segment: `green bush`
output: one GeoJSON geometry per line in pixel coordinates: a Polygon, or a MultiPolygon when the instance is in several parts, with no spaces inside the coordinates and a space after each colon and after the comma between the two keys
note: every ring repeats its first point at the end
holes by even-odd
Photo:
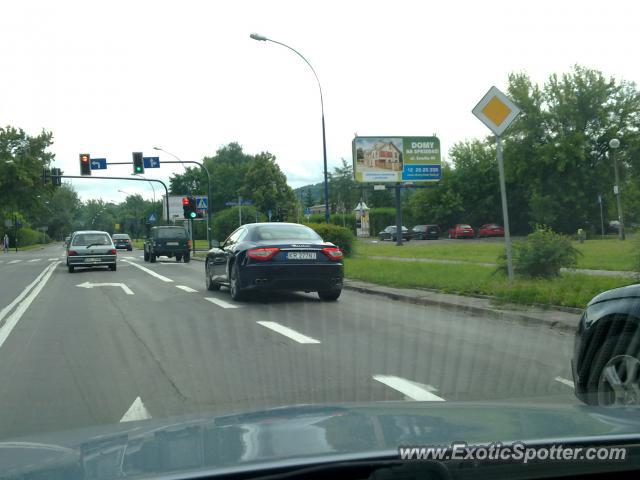
{"type": "MultiPolygon", "coordinates": [[[[36,244],[38,243],[42,243],[43,239],[43,235],[41,231],[34,230],[30,228],[26,227],[18,228],[18,247],[22,247],[36,244]]],[[[13,245],[13,235],[9,234],[10,240],[13,245]]],[[[45,234],[45,242],[48,241],[48,237],[45,234]]]]}
{"type": "MultiPolygon", "coordinates": [[[[576,268],[578,256],[583,254],[573,247],[569,238],[556,233],[548,227],[539,225],[535,232],[528,235],[526,239],[513,245],[513,258],[514,272],[520,276],[532,278],[550,278],[558,276],[561,268],[576,268]]],[[[502,254],[499,260],[499,270],[507,272],[506,254],[502,254]]]]}
{"type": "MultiPolygon", "coordinates": [[[[214,215],[212,237],[222,243],[239,225],[239,207],[235,206],[216,212],[214,215]]],[[[242,224],[255,223],[256,221],[256,208],[252,206],[242,206],[242,224]]],[[[258,214],[257,218],[259,222],[266,221],[264,215],[258,214]]]]}
{"type": "Polygon", "coordinates": [[[309,223],[308,226],[318,233],[322,238],[325,241],[333,243],[341,249],[345,256],[348,256],[353,253],[355,238],[349,229],[336,225],[321,223],[309,223]]]}

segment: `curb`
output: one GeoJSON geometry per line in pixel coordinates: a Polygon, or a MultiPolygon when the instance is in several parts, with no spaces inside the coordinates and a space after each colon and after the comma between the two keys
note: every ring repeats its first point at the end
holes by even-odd
{"type": "MultiPolygon", "coordinates": [[[[567,324],[560,321],[526,314],[515,311],[504,311],[496,309],[439,300],[422,297],[417,297],[407,294],[379,290],[375,288],[349,284],[347,279],[343,286],[344,289],[355,291],[360,293],[384,296],[393,300],[420,305],[431,306],[436,306],[450,310],[454,310],[459,313],[467,313],[485,316],[489,314],[494,318],[498,318],[502,320],[513,320],[515,319],[524,324],[533,325],[542,325],[553,329],[571,332],[576,332],[578,322],[576,320],[575,324],[567,324]]],[[[577,313],[581,310],[576,309],[574,311],[564,313],[577,313]]]]}

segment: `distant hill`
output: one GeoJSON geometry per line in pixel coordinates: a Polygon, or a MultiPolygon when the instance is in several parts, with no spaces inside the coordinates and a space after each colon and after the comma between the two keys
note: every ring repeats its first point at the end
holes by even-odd
{"type": "Polygon", "coordinates": [[[310,189],[313,200],[313,204],[317,204],[321,202],[323,198],[323,194],[324,184],[321,182],[316,184],[308,185],[294,189],[297,198],[304,204],[307,195],[307,191],[310,189]]]}

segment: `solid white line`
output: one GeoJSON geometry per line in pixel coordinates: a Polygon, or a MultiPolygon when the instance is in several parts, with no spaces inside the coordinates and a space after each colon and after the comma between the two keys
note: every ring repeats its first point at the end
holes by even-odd
{"type": "Polygon", "coordinates": [[[574,384],[573,381],[558,376],[553,379],[556,381],[572,388],[574,388],[574,384]]]}
{"type": "Polygon", "coordinates": [[[152,418],[150,414],[144,405],[140,397],[138,395],[130,407],[120,420],[120,422],[126,422],[143,420],[152,418]]]}
{"type": "Polygon", "coordinates": [[[423,401],[445,401],[444,398],[438,396],[432,393],[433,388],[427,385],[420,384],[397,376],[379,375],[374,375],[373,379],[386,385],[402,393],[412,400],[423,401]]]}
{"type": "Polygon", "coordinates": [[[52,274],[59,262],[55,262],[50,264],[45,271],[43,276],[36,279],[34,283],[38,283],[35,286],[27,296],[18,306],[14,312],[8,317],[6,322],[0,330],[0,348],[4,343],[11,332],[30,305],[40,292],[52,274]]]}
{"type": "Polygon", "coordinates": [[[154,271],[147,268],[141,265],[136,264],[131,261],[124,259],[122,261],[127,263],[161,280],[165,282],[173,282],[173,280],[169,278],[159,274],[154,271]]]}
{"type": "Polygon", "coordinates": [[[28,261],[29,263],[33,262],[37,262],[42,260],[39,258],[35,258],[37,259],[32,259],[28,261]]]}
{"type": "Polygon", "coordinates": [[[181,285],[176,285],[176,289],[177,288],[190,293],[197,293],[197,290],[191,288],[187,286],[181,285]]]}
{"type": "Polygon", "coordinates": [[[315,339],[302,334],[294,330],[284,326],[276,322],[266,321],[258,321],[257,323],[278,333],[292,339],[297,342],[303,344],[320,344],[321,342],[315,339]]]}
{"type": "Polygon", "coordinates": [[[239,306],[227,302],[223,300],[211,297],[205,297],[205,301],[206,300],[219,306],[226,309],[239,308],[239,306]]]}
{"type": "Polygon", "coordinates": [[[31,288],[39,282],[42,277],[46,274],[48,270],[52,265],[50,264],[37,276],[35,280],[24,289],[10,304],[3,308],[0,312],[0,323],[8,312],[27,295],[31,288]]]}
{"type": "Polygon", "coordinates": [[[11,260],[13,261],[9,261],[8,264],[13,264],[21,262],[23,260],[11,260]]]}

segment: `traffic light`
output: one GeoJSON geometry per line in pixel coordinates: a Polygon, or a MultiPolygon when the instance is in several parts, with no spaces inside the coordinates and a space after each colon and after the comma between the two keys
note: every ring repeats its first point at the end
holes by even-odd
{"type": "Polygon", "coordinates": [[[86,176],[90,176],[91,174],[91,168],[90,155],[86,153],[84,153],[79,155],[80,159],[80,171],[81,175],[86,176]]]}
{"type": "Polygon", "coordinates": [[[183,214],[184,218],[189,219],[193,219],[197,218],[196,205],[196,199],[192,196],[187,197],[183,197],[182,201],[183,207],[183,214]]]}
{"type": "Polygon", "coordinates": [[[50,175],[52,180],[52,185],[56,187],[57,187],[61,186],[62,180],[61,178],[62,172],[60,168],[52,168],[51,171],[50,175]]]}
{"type": "Polygon", "coordinates": [[[47,168],[43,168],[42,178],[43,186],[45,186],[49,183],[51,175],[51,171],[47,168]]]}
{"type": "Polygon", "coordinates": [[[144,168],[143,153],[141,152],[134,152],[132,153],[133,157],[133,173],[136,174],[143,174],[144,172],[144,168]]]}

